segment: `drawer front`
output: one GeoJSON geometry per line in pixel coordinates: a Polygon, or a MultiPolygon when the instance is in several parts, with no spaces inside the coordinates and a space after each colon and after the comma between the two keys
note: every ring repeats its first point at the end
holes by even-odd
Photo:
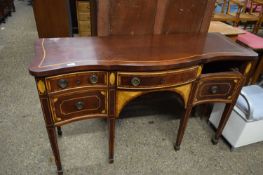
{"type": "Polygon", "coordinates": [[[46,80],[47,88],[48,92],[54,92],[59,91],[66,90],[79,87],[103,87],[107,86],[107,72],[99,72],[96,71],[92,72],[83,72],[68,74],[51,77],[46,78],[46,80]]]}
{"type": "Polygon", "coordinates": [[[77,91],[69,93],[65,93],[53,95],[50,95],[50,103],[54,121],[57,122],[71,119],[78,118],[80,119],[84,117],[104,116],[108,115],[107,114],[107,106],[106,102],[107,98],[107,91],[105,90],[83,90],[81,91],[77,91]]]}
{"type": "Polygon", "coordinates": [[[160,72],[134,72],[130,73],[120,72],[118,74],[117,84],[119,89],[152,89],[169,87],[186,83],[190,82],[195,80],[198,75],[199,70],[198,68],[200,67],[190,67],[192,68],[185,69],[181,69],[172,71],[160,72]]]}
{"type": "Polygon", "coordinates": [[[194,103],[207,102],[219,102],[221,101],[230,102],[236,93],[238,93],[238,88],[240,87],[242,80],[242,75],[238,73],[234,73],[233,75],[225,74],[220,74],[210,75],[202,77],[201,78],[198,84],[198,85],[194,100],[194,103]]]}
{"type": "Polygon", "coordinates": [[[78,21],[90,21],[90,13],[79,12],[78,15],[78,21]]]}
{"type": "Polygon", "coordinates": [[[90,21],[78,21],[79,27],[79,31],[82,32],[90,32],[91,30],[91,28],[90,21]]]}
{"type": "Polygon", "coordinates": [[[77,8],[78,12],[89,12],[90,10],[90,3],[88,2],[81,1],[77,1],[77,8]]]}

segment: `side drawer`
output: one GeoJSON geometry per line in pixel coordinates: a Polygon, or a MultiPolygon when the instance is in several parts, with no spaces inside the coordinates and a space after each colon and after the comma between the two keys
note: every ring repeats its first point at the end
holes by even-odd
{"type": "Polygon", "coordinates": [[[117,77],[117,85],[119,89],[153,89],[169,87],[178,85],[186,83],[193,81],[197,78],[198,75],[200,70],[198,66],[197,66],[189,68],[168,71],[154,72],[118,72],[117,77]]]}
{"type": "Polygon", "coordinates": [[[212,74],[202,75],[199,81],[195,95],[194,102],[195,104],[203,102],[231,102],[231,101],[238,91],[238,90],[241,85],[243,78],[241,74],[236,72],[227,72],[225,73],[216,73],[212,74]]]}
{"type": "Polygon", "coordinates": [[[54,121],[57,122],[68,120],[70,120],[86,118],[97,116],[107,116],[107,91],[105,90],[83,90],[81,91],[76,91],[51,95],[50,96],[50,104],[53,116],[54,121]]]}
{"type": "Polygon", "coordinates": [[[107,85],[107,72],[95,71],[91,71],[87,72],[82,72],[67,74],[56,76],[46,78],[47,90],[49,92],[54,92],[59,91],[66,90],[79,87],[93,87],[91,86],[98,87],[106,87],[107,85]]]}

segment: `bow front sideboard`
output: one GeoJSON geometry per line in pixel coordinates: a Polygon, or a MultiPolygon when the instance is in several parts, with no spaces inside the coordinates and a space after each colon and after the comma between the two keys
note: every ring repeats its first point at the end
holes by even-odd
{"type": "Polygon", "coordinates": [[[170,91],[178,94],[183,102],[185,112],[181,118],[176,142],[174,148],[179,150],[191,111],[193,106],[203,103],[221,102],[226,104],[219,126],[212,140],[216,145],[241,89],[254,66],[257,54],[251,50],[241,47],[220,34],[185,34],[163,35],[121,36],[70,38],[38,39],[35,44],[36,54],[28,70],[35,78],[49,139],[55,157],[58,174],[63,174],[57,141],[56,127],[58,131],[61,136],[61,126],[79,120],[95,118],[106,118],[109,126],[109,162],[112,163],[114,159],[114,144],[115,122],[123,108],[133,99],[150,92],[170,91]]]}

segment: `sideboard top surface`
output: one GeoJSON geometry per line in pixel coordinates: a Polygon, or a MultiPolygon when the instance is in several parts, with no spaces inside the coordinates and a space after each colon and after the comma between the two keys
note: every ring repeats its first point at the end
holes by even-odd
{"type": "Polygon", "coordinates": [[[251,50],[242,47],[220,34],[216,33],[210,33],[206,34],[186,34],[164,35],[122,36],[96,37],[55,38],[45,39],[38,39],[35,44],[35,56],[29,68],[30,73],[35,76],[49,76],[77,71],[92,70],[109,70],[113,71],[117,70],[122,71],[150,71],[165,70],[201,64],[213,61],[218,61],[227,59],[240,60],[251,60],[257,58],[257,54],[251,50]]]}

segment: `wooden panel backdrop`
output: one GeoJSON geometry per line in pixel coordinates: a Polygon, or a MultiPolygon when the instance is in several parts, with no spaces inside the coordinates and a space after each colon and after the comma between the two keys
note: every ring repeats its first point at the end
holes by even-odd
{"type": "Polygon", "coordinates": [[[156,34],[166,34],[186,32],[196,33],[201,32],[207,32],[209,27],[210,22],[214,8],[215,0],[151,0],[150,4],[148,0],[98,0],[98,36],[119,35],[133,35],[156,34]]]}

